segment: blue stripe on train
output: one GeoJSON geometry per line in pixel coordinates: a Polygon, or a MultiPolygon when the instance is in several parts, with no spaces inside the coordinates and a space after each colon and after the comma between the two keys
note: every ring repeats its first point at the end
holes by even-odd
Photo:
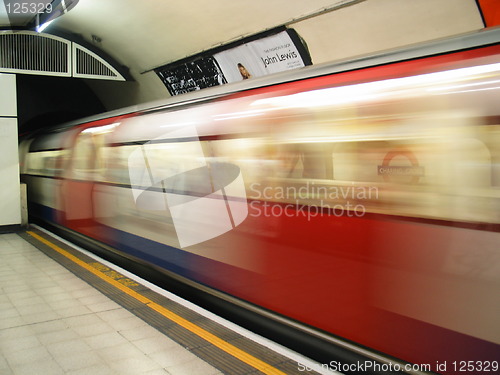
{"type": "Polygon", "coordinates": [[[29,214],[35,217],[54,223],[58,222],[56,221],[58,210],[56,210],[47,206],[43,205],[37,203],[29,202],[29,214]]]}
{"type": "Polygon", "coordinates": [[[255,288],[251,285],[260,285],[262,275],[254,272],[182,250],[165,244],[160,243],[126,232],[111,228],[108,228],[114,232],[114,238],[119,242],[114,247],[129,254],[194,281],[204,284],[236,296],[239,295],[255,292],[255,288]]]}
{"type": "MultiPolygon", "coordinates": [[[[126,232],[108,226],[102,225],[105,230],[106,236],[100,239],[110,246],[120,251],[187,278],[219,289],[224,289],[228,292],[234,292],[242,286],[244,290],[247,285],[238,285],[237,279],[241,279],[241,275],[247,281],[254,280],[258,275],[250,271],[198,255],[164,244],[160,243],[126,232]]],[[[31,214],[46,221],[57,224],[58,211],[43,205],[32,203],[30,206],[31,214]]]]}
{"type": "Polygon", "coordinates": [[[180,275],[186,277],[193,279],[193,267],[198,263],[200,256],[157,242],[126,232],[110,227],[106,227],[110,232],[112,238],[117,242],[114,247],[126,253],[156,265],[180,275]]]}

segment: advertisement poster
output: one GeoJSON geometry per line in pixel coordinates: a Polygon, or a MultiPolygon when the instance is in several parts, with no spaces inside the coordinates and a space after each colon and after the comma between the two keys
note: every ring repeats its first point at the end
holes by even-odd
{"type": "Polygon", "coordinates": [[[173,96],[193,91],[199,90],[203,88],[220,85],[227,82],[217,63],[213,57],[204,57],[188,63],[180,64],[174,67],[167,69],[158,69],[156,72],[162,81],[166,86],[170,94],[173,96]]]}
{"type": "Polygon", "coordinates": [[[298,68],[306,66],[297,47],[292,40],[287,32],[283,31],[281,33],[247,43],[237,47],[215,54],[214,57],[218,63],[228,83],[229,82],[235,82],[251,78],[298,68]]]}
{"type": "Polygon", "coordinates": [[[212,54],[196,57],[187,62],[180,62],[156,68],[155,71],[167,88],[171,95],[177,95],[210,87],[244,80],[303,67],[311,64],[310,57],[300,39],[293,29],[287,29],[280,32],[224,49],[220,49],[212,54]]]}

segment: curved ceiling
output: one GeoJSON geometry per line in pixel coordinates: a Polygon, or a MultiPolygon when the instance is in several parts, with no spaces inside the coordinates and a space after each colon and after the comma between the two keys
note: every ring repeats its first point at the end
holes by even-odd
{"type": "Polygon", "coordinates": [[[80,35],[115,58],[118,62],[129,67],[134,75],[231,41],[291,22],[295,19],[303,18],[340,4],[351,3],[352,1],[313,0],[303,1],[275,0],[255,0],[246,2],[230,0],[218,0],[214,1],[198,0],[177,1],[167,0],[150,0],[146,1],[128,0],[81,0],[70,12],[57,19],[45,30],[50,33],[54,28],[80,35]]]}
{"type": "MultiPolygon", "coordinates": [[[[375,52],[484,28],[476,0],[306,0],[254,0],[250,1],[230,0],[187,0],[183,1],[165,0],[80,0],[69,12],[55,19],[44,31],[50,33],[61,31],[79,35],[86,41],[109,55],[118,63],[129,68],[131,74],[136,82],[121,85],[115,82],[89,82],[90,86],[99,96],[108,109],[112,109],[166,97],[167,91],[152,69],[255,34],[284,25],[294,28],[306,40],[314,64],[375,52]]],[[[2,6],[8,2],[20,2],[20,0],[0,0],[0,26],[8,27],[8,19],[2,6]]],[[[69,4],[78,0],[52,0],[52,3],[69,4]]]]}

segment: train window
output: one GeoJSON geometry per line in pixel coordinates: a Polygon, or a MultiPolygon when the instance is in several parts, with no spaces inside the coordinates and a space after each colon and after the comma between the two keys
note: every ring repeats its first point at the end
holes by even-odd
{"type": "Polygon", "coordinates": [[[183,173],[190,170],[205,166],[206,162],[205,156],[200,142],[164,142],[160,143],[148,143],[143,146],[150,166],[157,174],[168,176],[183,173]]]}
{"type": "Polygon", "coordinates": [[[383,176],[379,174],[378,166],[382,164],[386,155],[392,149],[402,149],[405,147],[398,146],[386,141],[362,141],[358,142],[343,142],[330,145],[329,149],[331,157],[332,179],[349,182],[361,182],[380,183],[384,182],[383,176]]]}
{"type": "Polygon", "coordinates": [[[96,134],[84,131],[78,135],[72,155],[72,160],[71,177],[75,179],[100,181],[105,171],[102,156],[102,150],[104,143],[104,135],[100,134],[96,134]]]}
{"type": "MultiPolygon", "coordinates": [[[[242,172],[244,182],[248,185],[256,181],[261,181],[266,178],[273,176],[277,167],[277,162],[275,158],[276,152],[276,147],[268,138],[240,138],[233,139],[210,141],[210,155],[213,161],[229,162],[238,165],[242,172]]],[[[289,162],[291,173],[301,173],[301,162],[297,163],[289,162]]],[[[290,155],[291,159],[294,156],[290,155]]]]}
{"type": "Polygon", "coordinates": [[[322,143],[313,144],[308,142],[307,144],[303,144],[299,147],[303,165],[303,169],[302,178],[307,179],[333,179],[333,168],[331,154],[331,149],[328,144],[322,143]]]}
{"type": "Polygon", "coordinates": [[[43,169],[43,157],[40,152],[35,152],[37,153],[29,153],[27,159],[26,164],[27,162],[27,174],[43,175],[42,171],[43,169]]]}
{"type": "Polygon", "coordinates": [[[196,193],[202,194],[206,194],[210,193],[212,189],[206,171],[201,168],[207,166],[207,161],[203,148],[204,142],[172,142],[148,143],[142,146],[144,154],[147,159],[147,165],[155,184],[160,184],[161,187],[188,194],[196,193]],[[199,173],[193,172],[199,168],[199,173]]]}
{"type": "Polygon", "coordinates": [[[480,138],[486,146],[490,152],[491,156],[491,185],[497,189],[500,188],[500,121],[500,116],[487,120],[492,122],[492,124],[480,127],[480,138]]]}
{"type": "Polygon", "coordinates": [[[48,151],[29,152],[26,160],[27,168],[27,173],[30,174],[43,176],[56,177],[61,176],[63,169],[63,157],[66,151],[64,150],[46,150],[48,151]]]}
{"type": "Polygon", "coordinates": [[[157,183],[175,175],[182,175],[183,177],[175,180],[175,185],[172,181],[170,188],[185,191],[192,191],[196,192],[202,190],[206,194],[206,184],[201,181],[196,181],[196,174],[186,174],[186,172],[202,167],[206,166],[210,158],[207,146],[207,142],[160,142],[158,143],[149,143],[142,145],[124,145],[103,147],[101,151],[102,163],[106,165],[107,172],[103,178],[104,181],[111,183],[125,185],[130,185],[130,173],[135,167],[142,168],[146,165],[154,179],[157,183]],[[139,147],[145,158],[139,165],[130,164],[129,156],[134,152],[138,150],[139,147]]]}
{"type": "Polygon", "coordinates": [[[103,147],[102,152],[103,162],[106,166],[106,173],[103,179],[105,182],[123,185],[130,185],[128,162],[129,154],[134,151],[138,146],[132,145],[120,145],[118,146],[109,146],[103,147]]]}
{"type": "Polygon", "coordinates": [[[96,158],[96,154],[97,150],[95,145],[90,135],[81,134],[78,138],[75,147],[73,157],[73,168],[80,171],[93,171],[95,168],[96,158]]]}

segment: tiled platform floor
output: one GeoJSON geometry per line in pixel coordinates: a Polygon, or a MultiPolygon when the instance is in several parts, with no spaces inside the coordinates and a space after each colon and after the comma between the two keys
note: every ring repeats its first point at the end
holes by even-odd
{"type": "Polygon", "coordinates": [[[205,362],[96,290],[15,234],[1,234],[0,239],[0,374],[52,375],[63,374],[73,375],[82,374],[96,375],[105,374],[201,374],[205,375],[220,374],[218,370],[205,362]]]}

